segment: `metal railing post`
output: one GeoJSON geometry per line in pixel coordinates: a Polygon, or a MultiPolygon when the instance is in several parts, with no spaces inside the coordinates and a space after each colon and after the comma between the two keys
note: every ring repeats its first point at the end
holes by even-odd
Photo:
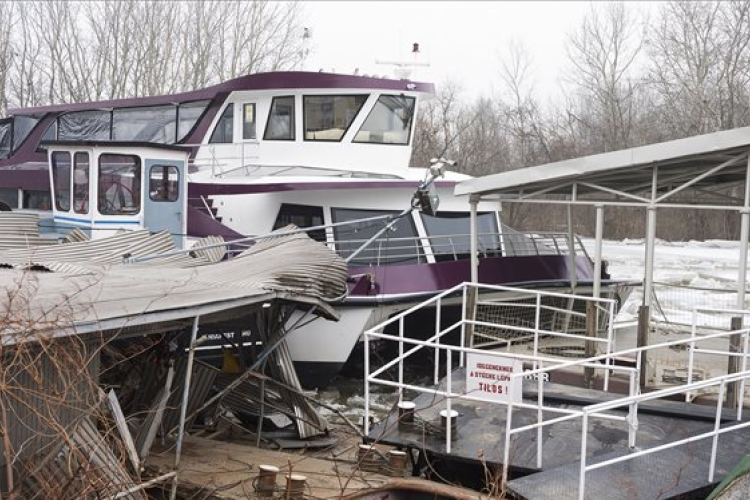
{"type": "MultiPolygon", "coordinates": [[[[541,470],[543,459],[543,429],[541,424],[543,420],[543,378],[542,373],[536,373],[537,381],[537,423],[540,424],[537,430],[537,468],[541,470]]],[[[543,362],[539,362],[542,364],[543,368],[543,362]]]]}
{"type": "Polygon", "coordinates": [[[451,366],[452,360],[452,349],[446,349],[447,374],[446,381],[446,387],[448,396],[446,398],[446,409],[447,413],[446,422],[446,453],[451,454],[452,425],[454,420],[451,411],[452,407],[451,403],[452,393],[452,370],[451,366]]]}
{"type": "Polygon", "coordinates": [[[505,490],[507,486],[510,455],[510,446],[512,426],[512,415],[513,403],[512,400],[507,403],[506,418],[505,444],[503,458],[503,467],[502,482],[503,490],[505,490]]]}
{"type": "Polygon", "coordinates": [[[582,433],[581,437],[580,460],[579,480],[578,491],[578,500],[584,500],[585,494],[586,459],[587,449],[588,425],[588,413],[584,410],[582,421],[582,433]]]}
{"type": "MultiPolygon", "coordinates": [[[[536,296],[535,324],[534,335],[533,354],[536,359],[538,357],[539,337],[540,324],[541,312],[541,294],[537,293],[536,296]]],[[[539,367],[535,358],[533,365],[535,370],[539,367]]]]}
{"type": "Polygon", "coordinates": [[[434,369],[434,384],[437,385],[439,381],[439,377],[440,349],[440,339],[441,309],[441,304],[442,298],[437,299],[436,307],[435,330],[436,342],[435,355],[434,360],[435,364],[434,369]]]}
{"type": "Polygon", "coordinates": [[[711,453],[708,479],[711,484],[714,479],[716,455],[717,451],[719,433],[721,422],[721,417],[723,406],[723,401],[725,389],[725,380],[722,380],[720,385],[714,425],[714,432],[712,440],[712,449],[711,453]]]}
{"type": "Polygon", "coordinates": [[[370,404],[370,339],[369,334],[366,330],[365,335],[364,354],[364,366],[365,376],[364,399],[364,432],[365,436],[369,434],[370,404]]]}
{"type": "Polygon", "coordinates": [[[403,385],[404,343],[404,316],[399,318],[399,353],[398,376],[398,380],[399,386],[398,393],[398,403],[402,402],[403,396],[403,385]]]}
{"type": "MultiPolygon", "coordinates": [[[[693,308],[692,314],[691,337],[691,341],[689,345],[688,352],[687,382],[687,386],[692,383],[694,358],[695,341],[697,333],[697,309],[693,308]]],[[[685,395],[685,401],[690,402],[693,394],[688,390],[685,395]]]]}

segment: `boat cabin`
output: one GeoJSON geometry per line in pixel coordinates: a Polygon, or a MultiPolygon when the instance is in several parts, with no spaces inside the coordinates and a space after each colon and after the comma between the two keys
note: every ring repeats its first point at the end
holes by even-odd
{"type": "Polygon", "coordinates": [[[105,237],[122,230],[137,230],[147,228],[152,231],[169,231],[177,247],[182,247],[186,233],[187,190],[186,167],[189,153],[186,148],[178,146],[83,142],[47,143],[48,154],[53,226],[57,232],[62,233],[77,227],[94,239],[105,237]]]}

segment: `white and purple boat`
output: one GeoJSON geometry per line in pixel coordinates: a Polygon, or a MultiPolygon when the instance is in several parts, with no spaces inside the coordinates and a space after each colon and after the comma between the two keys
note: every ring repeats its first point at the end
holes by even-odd
{"type": "MultiPolygon", "coordinates": [[[[402,212],[426,175],[426,169],[409,168],[419,104],[434,92],[431,83],[300,71],[249,75],[203,89],[180,94],[10,110],[11,117],[0,121],[0,200],[12,209],[44,211],[57,222],[77,227],[98,239],[119,230],[151,227],[156,216],[159,229],[167,229],[178,239],[219,234],[228,239],[264,234],[288,225],[321,228],[308,233],[346,258],[383,227],[383,221],[344,223],[402,212]],[[66,160],[73,164],[50,177],[44,142],[61,142],[127,145],[134,153],[131,158],[96,158],[119,189],[99,192],[97,202],[81,203],[75,198],[84,184],[94,192],[97,180],[79,177],[75,153],[66,160]],[[149,208],[149,182],[172,180],[185,172],[188,182],[185,214],[166,215],[165,210],[149,208]],[[158,144],[188,147],[188,165],[175,169],[140,161],[137,150],[158,144]]],[[[337,306],[342,316],[338,323],[318,320],[290,334],[289,346],[304,385],[322,385],[341,369],[364,329],[432,295],[470,279],[468,200],[453,196],[453,185],[468,176],[449,172],[434,184],[442,202],[435,216],[414,210],[350,260],[350,290],[337,306]]],[[[573,273],[579,289],[593,283],[594,266],[581,245],[574,245],[575,255],[570,258],[567,234],[521,234],[502,225],[497,203],[483,203],[478,206],[480,267],[479,281],[492,284],[519,284],[537,287],[569,287],[573,273]]]]}

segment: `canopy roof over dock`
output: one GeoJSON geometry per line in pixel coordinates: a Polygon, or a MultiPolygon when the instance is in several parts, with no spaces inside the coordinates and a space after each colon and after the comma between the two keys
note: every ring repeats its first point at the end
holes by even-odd
{"type": "Polygon", "coordinates": [[[712,191],[717,188],[734,185],[745,186],[749,180],[747,159],[750,152],[750,127],[746,127],[606,153],[588,156],[495,174],[458,183],[455,189],[456,195],[468,195],[477,200],[498,196],[503,201],[517,201],[550,203],[549,195],[566,195],[565,204],[599,204],[623,206],[659,206],[725,209],[742,209],[747,207],[747,193],[744,200],[712,191]],[[673,196],[690,188],[695,197],[681,197],[677,202],[673,196]]]}
{"type": "Polygon", "coordinates": [[[480,200],[496,199],[504,203],[527,203],[568,205],[569,236],[573,240],[571,205],[596,206],[595,295],[599,294],[604,207],[612,206],[643,207],[647,212],[647,225],[645,238],[644,307],[651,304],[657,208],[729,210],[741,213],[741,227],[737,309],[746,309],[744,300],[747,274],[748,240],[750,236],[750,127],[746,127],[589,156],[494,174],[457,183],[455,190],[456,195],[469,195],[472,209],[472,261],[473,277],[478,276],[478,259],[476,253],[476,206],[480,200]]]}

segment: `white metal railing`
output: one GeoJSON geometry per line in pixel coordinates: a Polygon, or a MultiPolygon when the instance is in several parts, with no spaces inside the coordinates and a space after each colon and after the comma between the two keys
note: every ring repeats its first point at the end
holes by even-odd
{"type": "MultiPolygon", "coordinates": [[[[393,238],[385,236],[375,241],[350,262],[356,265],[379,265],[409,261],[420,263],[427,262],[430,256],[438,260],[460,260],[468,257],[470,253],[470,234],[431,235],[393,238]]],[[[478,251],[484,257],[496,255],[514,256],[569,255],[568,234],[547,232],[522,233],[514,232],[493,232],[477,233],[478,251]]],[[[368,239],[334,239],[332,242],[340,254],[345,257],[366,242],[368,239]]],[[[578,236],[573,251],[578,255],[589,257],[578,236]]]]}
{"type": "MultiPolygon", "coordinates": [[[[466,320],[465,314],[469,289],[482,288],[519,294],[536,292],[508,287],[495,287],[464,283],[404,312],[365,332],[365,432],[369,434],[369,405],[370,383],[398,388],[400,402],[405,389],[443,397],[446,409],[450,414],[452,399],[487,402],[506,406],[506,424],[503,457],[503,481],[507,481],[511,440],[515,434],[537,430],[537,468],[543,465],[543,427],[569,420],[581,419],[581,447],[578,498],[584,499],[587,472],[610,465],[703,439],[712,439],[712,449],[708,475],[709,482],[713,481],[719,435],[750,426],[750,422],[742,422],[742,410],[745,394],[745,383],[750,374],[747,365],[749,347],[750,329],[721,332],[619,351],[608,350],[602,355],[569,361],[539,355],[537,349],[540,335],[552,337],[564,332],[549,333],[540,328],[534,328],[534,351],[532,355],[481,350],[465,347],[466,325],[478,323],[466,320]],[[638,381],[642,367],[642,356],[650,351],[681,346],[689,348],[688,368],[692,374],[693,351],[701,352],[696,344],[739,336],[744,339],[741,353],[723,353],[742,357],[740,371],[695,382],[689,379],[686,384],[643,394],[639,393],[638,381]],[[636,450],[639,405],[644,402],[692,392],[711,387],[718,387],[713,430],[642,450],[636,450]],[[517,359],[533,363],[534,369],[510,374],[511,382],[521,377],[535,377],[537,382],[537,398],[535,402],[499,402],[469,393],[458,393],[453,390],[452,360],[457,356],[462,367],[466,353],[479,353],[488,356],[517,359]],[[628,395],[616,399],[582,406],[580,410],[551,406],[544,403],[544,375],[560,370],[581,369],[604,370],[605,384],[610,371],[624,374],[628,379],[628,395]],[[631,452],[613,459],[587,464],[587,441],[589,420],[599,418],[623,422],[628,427],[628,446],[631,452]],[[415,352],[426,348],[435,350],[436,364],[432,387],[425,387],[404,382],[404,361],[415,352]],[[423,341],[409,338],[404,333],[404,320],[408,315],[426,307],[434,307],[436,311],[435,335],[423,341]],[[373,338],[399,342],[399,357],[370,372],[370,342],[373,338]],[[740,423],[721,426],[725,390],[728,383],[737,383],[740,387],[735,419],[740,423]],[[461,292],[462,319],[444,329],[440,327],[442,302],[456,299],[461,292]],[[536,410],[537,422],[513,428],[513,410],[520,409],[536,410]],[[461,338],[459,346],[440,344],[441,337],[460,328],[461,338]],[[448,369],[444,384],[438,386],[438,363],[442,352],[448,369]],[[380,375],[398,364],[398,377],[397,381],[382,379],[380,375]],[[634,367],[613,364],[616,357],[632,357],[635,361],[634,367]],[[382,334],[385,327],[398,322],[399,335],[382,334]],[[620,408],[627,408],[626,415],[616,415],[611,412],[620,408]],[[544,413],[561,415],[544,420],[544,413]],[[404,345],[413,346],[405,352],[404,345]]],[[[740,317],[750,315],[750,311],[711,309],[740,317]]],[[[451,453],[451,426],[446,426],[446,452],[451,453]]],[[[584,298],[606,303],[609,299],[584,298]]],[[[709,354],[718,355],[717,350],[708,350],[709,354]]],[[[589,342],[593,338],[581,337],[589,342]]],[[[501,325],[505,328],[513,325],[501,325]]]]}

